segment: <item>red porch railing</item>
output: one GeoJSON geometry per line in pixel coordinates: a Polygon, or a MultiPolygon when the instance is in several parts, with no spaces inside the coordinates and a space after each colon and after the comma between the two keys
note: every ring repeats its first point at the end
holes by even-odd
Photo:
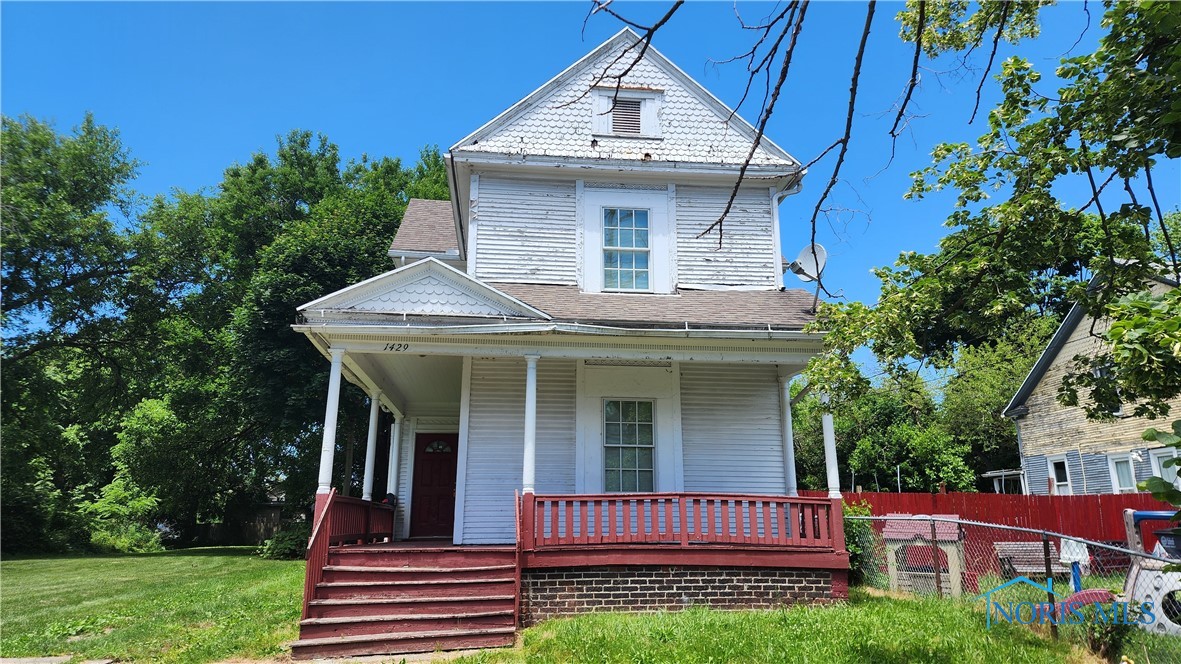
{"type": "Polygon", "coordinates": [[[556,548],[634,545],[687,548],[715,545],[751,547],[797,548],[830,551],[843,551],[844,547],[840,501],[823,498],[685,493],[618,494],[596,495],[535,495],[527,493],[521,497],[519,535],[521,548],[527,551],[539,551],[556,548]]]}
{"type": "Polygon", "coordinates": [[[393,537],[394,523],[394,510],[388,505],[340,495],[332,488],[315,519],[308,546],[302,617],[307,618],[309,605],[315,594],[316,588],[323,578],[323,567],[328,563],[329,546],[347,543],[362,544],[393,537]]]}

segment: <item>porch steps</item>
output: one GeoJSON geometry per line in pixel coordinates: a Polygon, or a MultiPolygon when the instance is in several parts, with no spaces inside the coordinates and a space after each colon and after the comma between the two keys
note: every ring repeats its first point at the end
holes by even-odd
{"type": "Polygon", "coordinates": [[[306,618],[300,622],[300,640],[291,644],[293,659],[398,654],[512,645],[515,638],[516,603],[515,548],[506,547],[411,546],[399,542],[400,546],[377,545],[332,547],[306,618]]]}

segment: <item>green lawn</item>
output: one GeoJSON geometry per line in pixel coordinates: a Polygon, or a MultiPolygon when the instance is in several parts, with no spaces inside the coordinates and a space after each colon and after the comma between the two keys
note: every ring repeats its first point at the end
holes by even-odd
{"type": "Polygon", "coordinates": [[[126,661],[207,662],[230,657],[266,657],[282,653],[281,644],[296,638],[304,567],[302,561],[269,561],[253,556],[250,548],[208,548],[153,554],[110,556],[75,556],[0,561],[0,655],[6,657],[69,654],[120,659],[126,661]]]}
{"type": "Polygon", "coordinates": [[[928,599],[895,599],[854,590],[848,604],[825,607],[798,607],[782,611],[728,612],[694,609],[678,613],[640,614],[593,614],[570,619],[552,621],[525,631],[523,645],[519,649],[487,652],[459,660],[465,664],[599,662],[661,662],[772,663],[777,662],[922,663],[1020,662],[1025,663],[1098,662],[1096,658],[1069,644],[1054,642],[1028,628],[1002,625],[986,630],[983,612],[961,603],[928,599]]]}
{"type": "MultiPolygon", "coordinates": [[[[69,654],[131,661],[208,662],[231,658],[284,658],[282,644],[296,637],[304,563],[260,560],[244,548],[219,548],[124,556],[53,557],[0,562],[0,655],[7,657],[69,654]]],[[[553,621],[525,631],[521,648],[481,653],[461,660],[470,664],[517,662],[883,662],[1063,662],[1090,663],[1098,661],[1074,646],[1054,642],[1028,628],[1001,624],[986,632],[982,610],[967,603],[932,599],[898,599],[855,589],[848,604],[761,612],[723,612],[700,609],[664,614],[593,614],[574,619],[553,621]]]]}

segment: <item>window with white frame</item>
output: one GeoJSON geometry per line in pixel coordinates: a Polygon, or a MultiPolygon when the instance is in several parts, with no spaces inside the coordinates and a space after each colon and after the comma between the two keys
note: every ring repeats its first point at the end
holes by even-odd
{"type": "Polygon", "coordinates": [[[1126,454],[1120,455],[1112,455],[1108,457],[1109,465],[1111,474],[1113,493],[1132,493],[1137,491],[1133,463],[1130,455],[1126,454]]]}
{"type": "Polygon", "coordinates": [[[1181,489],[1181,479],[1178,472],[1181,468],[1172,463],[1166,464],[1167,461],[1175,458],[1177,453],[1174,448],[1162,448],[1148,451],[1154,476],[1159,477],[1181,489]]]}
{"type": "Polygon", "coordinates": [[[1049,476],[1053,484],[1055,494],[1064,495],[1068,495],[1072,494],[1069,472],[1065,455],[1050,457],[1047,459],[1049,476]]]}
{"type": "Polygon", "coordinates": [[[650,280],[649,211],[645,209],[613,208],[603,208],[603,290],[627,290],[650,291],[650,280]]]}
{"type": "Polygon", "coordinates": [[[654,428],[654,400],[619,400],[609,399],[604,401],[604,487],[607,492],[650,492],[654,490],[654,451],[655,447],[654,428]]]}
{"type": "Polygon", "coordinates": [[[628,189],[587,185],[582,192],[580,211],[582,253],[579,268],[579,283],[584,292],[672,293],[674,289],[673,244],[673,221],[670,217],[669,191],[665,189],[628,189]]]}

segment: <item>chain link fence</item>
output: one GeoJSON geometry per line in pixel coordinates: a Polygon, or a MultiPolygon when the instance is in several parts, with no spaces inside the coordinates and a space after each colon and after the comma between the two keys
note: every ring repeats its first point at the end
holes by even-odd
{"type": "Polygon", "coordinates": [[[986,615],[987,626],[1003,621],[1049,631],[1054,637],[1077,642],[1113,662],[1123,656],[1140,663],[1181,662],[1181,571],[1172,571],[1172,565],[1181,565],[1181,557],[1162,546],[1171,542],[1167,533],[1147,552],[1140,538],[1141,522],[1159,518],[1163,514],[1126,511],[1127,542],[1096,542],[1053,532],[960,519],[952,515],[847,516],[846,541],[852,556],[852,582],[890,592],[941,597],[976,604],[986,615]]]}

